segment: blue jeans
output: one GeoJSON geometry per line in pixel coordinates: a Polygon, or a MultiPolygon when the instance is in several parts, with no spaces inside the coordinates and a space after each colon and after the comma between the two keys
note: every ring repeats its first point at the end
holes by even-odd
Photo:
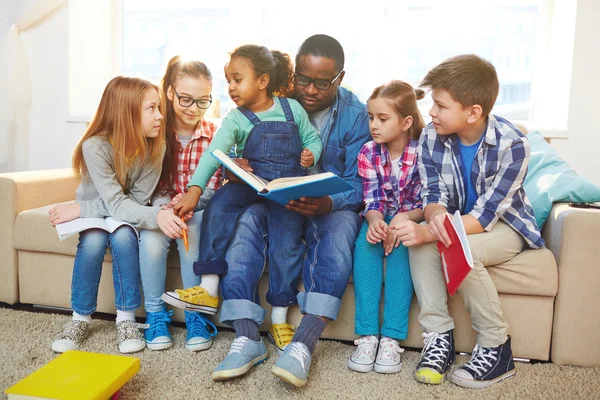
{"type": "MultiPolygon", "coordinates": [[[[160,297],[164,293],[167,270],[167,257],[172,240],[159,230],[142,230],[140,237],[140,269],[141,279],[144,296],[144,307],[146,312],[158,312],[163,310],[164,304],[160,297]]],[[[193,265],[198,258],[199,252],[199,244],[203,210],[194,211],[193,217],[185,223],[189,226],[188,237],[189,252],[185,250],[183,239],[175,239],[180,257],[180,267],[183,284],[184,288],[200,285],[201,277],[194,274],[193,265]]]]}
{"type": "Polygon", "coordinates": [[[110,246],[112,257],[114,292],[116,310],[127,311],[137,310],[141,303],[138,249],[138,239],[132,227],[124,225],[120,227],[112,233],[99,229],[92,229],[81,232],[75,258],[72,280],[72,292],[71,297],[72,309],[77,313],[85,316],[90,315],[96,311],[98,290],[102,271],[102,266],[107,247],[110,246]]]}
{"type": "Polygon", "coordinates": [[[216,192],[206,209],[202,226],[202,235],[200,239],[200,259],[194,266],[195,274],[220,273],[222,267],[217,267],[220,263],[224,265],[223,269],[227,270],[228,264],[225,255],[230,240],[234,233],[238,218],[251,204],[262,203],[267,231],[272,234],[267,238],[269,259],[269,289],[267,295],[268,302],[274,306],[289,306],[297,303],[297,284],[302,266],[302,261],[305,249],[302,239],[302,229],[304,218],[300,215],[287,209],[283,206],[258,195],[256,190],[245,184],[226,184],[216,192]]]}
{"type": "MultiPolygon", "coordinates": [[[[343,294],[347,286],[352,269],[352,257],[354,245],[360,225],[360,217],[355,211],[338,211],[317,217],[304,219],[303,232],[307,248],[302,274],[305,291],[298,294],[297,298],[302,313],[326,317],[333,320],[337,318],[343,294]]],[[[239,218],[235,233],[225,256],[229,267],[228,274],[224,276],[221,282],[221,291],[224,299],[221,309],[221,322],[229,323],[234,320],[251,319],[260,324],[264,320],[265,311],[260,305],[257,290],[259,281],[264,269],[267,257],[267,218],[265,205],[252,205],[239,218]]]]}
{"type": "MultiPolygon", "coordinates": [[[[366,240],[366,234],[368,230],[368,222],[364,221],[356,243],[354,254],[354,282],[356,306],[355,327],[355,333],[359,335],[378,335],[380,331],[380,310],[381,292],[384,287],[384,320],[381,329],[382,335],[402,340],[406,339],[408,332],[409,311],[413,292],[413,287],[409,263],[408,249],[402,245],[395,249],[387,256],[386,267],[385,286],[383,282],[383,269],[384,249],[382,243],[372,244],[366,240]]],[[[387,217],[385,222],[390,223],[391,217],[387,217]]]]}

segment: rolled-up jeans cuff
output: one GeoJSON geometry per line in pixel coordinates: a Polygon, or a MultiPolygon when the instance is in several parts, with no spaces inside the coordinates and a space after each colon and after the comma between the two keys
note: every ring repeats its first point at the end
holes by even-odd
{"type": "Polygon", "coordinates": [[[215,274],[221,277],[227,273],[228,269],[228,265],[226,261],[222,260],[214,260],[212,261],[208,261],[204,262],[198,261],[193,264],[194,273],[198,276],[209,274],[215,274]]]}
{"type": "Polygon", "coordinates": [[[264,320],[265,314],[265,310],[257,304],[249,300],[243,299],[234,299],[230,300],[225,300],[222,302],[220,314],[220,322],[231,326],[233,320],[248,319],[254,321],[260,326],[264,320]]]}
{"type": "Polygon", "coordinates": [[[308,293],[304,292],[300,292],[297,296],[299,306],[302,313],[325,317],[331,320],[335,320],[339,312],[341,304],[341,300],[336,297],[327,294],[311,292],[308,293]]]}

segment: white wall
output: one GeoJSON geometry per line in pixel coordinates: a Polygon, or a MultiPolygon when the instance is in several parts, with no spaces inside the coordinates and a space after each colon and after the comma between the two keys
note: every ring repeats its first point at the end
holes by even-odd
{"type": "MultiPolygon", "coordinates": [[[[68,18],[69,14],[67,6],[60,9],[37,27],[22,34],[30,61],[33,92],[30,122],[30,135],[27,142],[21,141],[17,150],[21,164],[18,170],[69,167],[72,150],[85,129],[84,123],[68,123],[68,18]]],[[[566,161],[581,175],[600,185],[600,113],[598,96],[600,92],[600,23],[600,0],[578,0],[577,12],[571,92],[568,126],[569,140],[553,140],[552,144],[566,161]]],[[[11,24],[35,2],[44,0],[3,0],[0,6],[0,38],[4,38],[11,24]]],[[[0,39],[0,50],[4,51],[4,41],[0,39]]]]}

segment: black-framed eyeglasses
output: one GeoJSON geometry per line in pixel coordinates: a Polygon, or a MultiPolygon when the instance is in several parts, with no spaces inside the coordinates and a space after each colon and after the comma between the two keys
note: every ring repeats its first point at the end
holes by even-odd
{"type": "Polygon", "coordinates": [[[334,78],[330,81],[323,79],[312,79],[300,74],[294,74],[294,80],[295,84],[302,86],[307,86],[313,83],[316,88],[320,90],[325,90],[329,89],[334,82],[339,78],[343,71],[342,69],[334,78]]]}
{"type": "Polygon", "coordinates": [[[173,90],[179,101],[180,106],[185,107],[191,107],[195,103],[199,109],[208,109],[212,102],[212,95],[209,95],[209,99],[195,99],[185,96],[180,96],[173,87],[173,90]]]}

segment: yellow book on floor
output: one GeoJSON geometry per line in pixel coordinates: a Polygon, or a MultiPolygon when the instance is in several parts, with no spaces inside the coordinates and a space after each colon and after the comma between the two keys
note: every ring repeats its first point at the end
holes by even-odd
{"type": "Polygon", "coordinates": [[[116,394],[140,369],[140,362],[138,358],[125,356],[76,351],[66,351],[39,369],[4,391],[9,400],[34,399],[54,399],[69,400],[74,399],[105,400],[116,394]]]}

